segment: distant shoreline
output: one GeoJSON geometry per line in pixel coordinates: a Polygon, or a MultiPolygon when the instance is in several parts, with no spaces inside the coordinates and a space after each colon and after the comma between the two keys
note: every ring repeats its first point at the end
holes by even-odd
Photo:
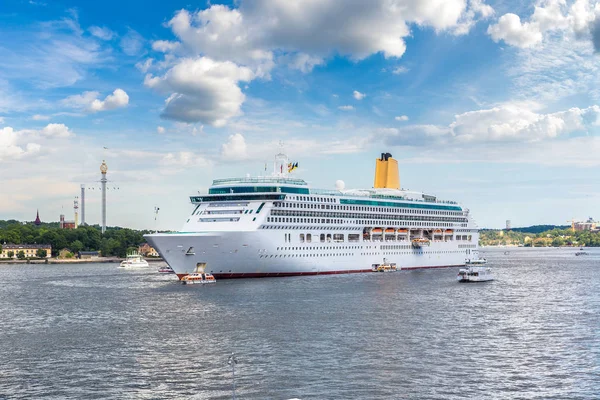
{"type": "MultiPolygon", "coordinates": [[[[58,259],[54,258],[29,260],[7,259],[0,260],[0,265],[5,264],[40,264],[44,265],[49,264],[79,264],[102,263],[119,263],[126,258],[110,257],[105,258],[89,259],[58,259]]],[[[150,263],[153,262],[160,262],[165,261],[161,258],[146,258],[144,259],[150,263]]]]}

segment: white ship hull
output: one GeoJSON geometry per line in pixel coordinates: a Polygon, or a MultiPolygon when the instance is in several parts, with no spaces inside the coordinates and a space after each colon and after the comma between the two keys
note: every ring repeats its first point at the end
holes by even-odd
{"type": "Polygon", "coordinates": [[[398,269],[438,268],[464,265],[466,259],[477,259],[478,230],[468,211],[455,202],[438,200],[435,196],[399,189],[397,163],[389,153],[384,153],[376,163],[376,186],[371,190],[343,190],[342,186],[334,191],[312,190],[304,180],[290,178],[283,170],[292,165],[282,153],[276,156],[273,177],[237,178],[215,180],[207,193],[189,197],[194,207],[180,232],[151,234],[145,236],[180,278],[201,269],[214,275],[216,279],[233,278],[372,272],[373,264],[395,263],[398,269]]]}
{"type": "Polygon", "coordinates": [[[368,241],[337,243],[284,243],[281,233],[270,231],[255,231],[253,232],[226,232],[155,234],[146,236],[151,245],[158,250],[162,256],[180,278],[195,271],[198,264],[205,264],[205,271],[212,274],[218,279],[260,277],[372,272],[372,265],[381,263],[385,257],[388,262],[395,263],[399,269],[414,269],[464,266],[466,250],[458,248],[457,242],[432,242],[430,246],[420,249],[414,249],[407,241],[381,242],[372,242],[368,241]]]}

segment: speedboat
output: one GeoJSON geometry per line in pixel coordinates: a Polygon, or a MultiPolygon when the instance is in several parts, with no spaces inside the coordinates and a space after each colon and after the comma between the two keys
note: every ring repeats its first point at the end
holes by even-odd
{"type": "Polygon", "coordinates": [[[163,266],[158,269],[158,272],[161,273],[165,273],[169,274],[171,273],[175,273],[173,269],[170,266],[166,265],[168,266],[163,266]]]}
{"type": "Polygon", "coordinates": [[[216,283],[216,281],[213,275],[208,273],[195,273],[188,275],[184,276],[181,280],[182,284],[186,285],[189,284],[203,284],[216,283]]]}
{"type": "Polygon", "coordinates": [[[126,268],[130,269],[139,268],[145,268],[149,266],[148,262],[140,255],[137,253],[128,253],[126,259],[121,262],[119,266],[121,268],[126,268]]]}
{"type": "Polygon", "coordinates": [[[457,278],[458,282],[479,282],[490,281],[494,279],[490,269],[492,268],[480,266],[469,266],[466,268],[460,268],[457,278]]]}

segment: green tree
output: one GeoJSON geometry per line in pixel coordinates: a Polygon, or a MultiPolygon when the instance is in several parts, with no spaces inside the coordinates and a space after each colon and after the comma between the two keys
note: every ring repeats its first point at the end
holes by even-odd
{"type": "Polygon", "coordinates": [[[552,246],[556,247],[560,247],[564,245],[565,243],[564,239],[560,237],[555,237],[552,242],[552,246]]]}
{"type": "Polygon", "coordinates": [[[36,254],[37,257],[40,258],[46,258],[47,254],[47,250],[45,249],[37,249],[36,254]]]}
{"type": "Polygon", "coordinates": [[[17,258],[23,260],[21,259],[25,259],[25,255],[23,250],[20,250],[17,254],[17,258]]]}
{"type": "Polygon", "coordinates": [[[76,240],[71,243],[70,248],[74,253],[78,253],[78,252],[83,250],[84,249],[84,245],[83,244],[80,240],[76,240]]]}
{"type": "Polygon", "coordinates": [[[13,258],[15,254],[14,251],[8,251],[7,254],[10,259],[12,259],[13,258]]]}

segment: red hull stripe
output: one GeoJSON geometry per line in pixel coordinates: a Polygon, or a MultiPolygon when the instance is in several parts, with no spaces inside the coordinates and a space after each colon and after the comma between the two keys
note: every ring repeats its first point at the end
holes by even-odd
{"type": "MultiPolygon", "coordinates": [[[[361,270],[343,270],[335,271],[313,272],[298,272],[252,273],[213,273],[213,275],[217,280],[222,279],[258,278],[271,277],[283,277],[298,276],[321,275],[346,274],[353,273],[361,273],[374,272],[370,269],[365,269],[361,270]]],[[[464,265],[443,266],[421,267],[402,267],[401,270],[435,269],[442,268],[460,267],[464,265]]],[[[176,274],[181,279],[188,274],[176,274]]]]}

